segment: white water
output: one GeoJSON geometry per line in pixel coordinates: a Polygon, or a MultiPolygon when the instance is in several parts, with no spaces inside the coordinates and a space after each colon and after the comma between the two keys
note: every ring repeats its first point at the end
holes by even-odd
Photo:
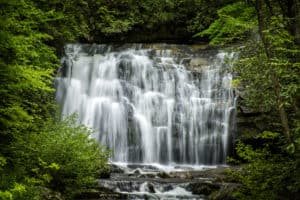
{"type": "MultiPolygon", "coordinates": [[[[232,57],[234,55],[221,52],[212,55],[207,65],[201,67],[201,72],[196,75],[186,69],[182,61],[184,57],[169,48],[157,50],[133,46],[112,51],[110,46],[102,45],[88,47],[81,45],[66,45],[66,55],[63,59],[63,69],[62,76],[57,78],[57,93],[56,98],[62,109],[62,113],[64,117],[73,113],[78,113],[80,123],[84,123],[95,130],[93,137],[97,139],[101,145],[105,145],[113,151],[111,160],[115,162],[136,163],[153,163],[170,165],[181,164],[199,165],[204,164],[224,164],[228,151],[231,133],[231,127],[234,109],[234,98],[233,91],[230,87],[231,75],[225,70],[228,65],[224,61],[226,56],[232,57]]],[[[187,55],[192,58],[196,55],[187,55]]]]}

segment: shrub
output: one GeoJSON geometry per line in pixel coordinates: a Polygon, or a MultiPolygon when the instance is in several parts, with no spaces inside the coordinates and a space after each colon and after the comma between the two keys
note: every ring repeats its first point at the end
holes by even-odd
{"type": "Polygon", "coordinates": [[[91,132],[89,129],[82,125],[76,125],[74,118],[70,118],[60,122],[47,122],[41,132],[37,134],[35,133],[27,134],[23,136],[19,136],[13,146],[16,160],[15,162],[18,167],[18,170],[23,169],[28,177],[27,181],[34,185],[44,186],[53,190],[61,192],[66,196],[71,198],[73,195],[81,189],[86,188],[94,184],[96,176],[107,173],[109,169],[107,164],[108,152],[104,152],[102,147],[99,146],[94,140],[89,137],[91,132]]]}

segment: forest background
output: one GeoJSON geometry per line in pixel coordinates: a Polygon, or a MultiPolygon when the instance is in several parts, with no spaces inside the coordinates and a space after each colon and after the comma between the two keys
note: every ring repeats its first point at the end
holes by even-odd
{"type": "Polygon", "coordinates": [[[247,0],[243,1],[229,0],[114,0],[0,0],[1,13],[0,24],[0,81],[0,199],[47,199],[47,194],[54,192],[67,199],[72,199],[77,194],[94,185],[96,177],[107,176],[109,169],[107,162],[109,154],[87,136],[92,132],[84,126],[76,125],[75,115],[62,122],[59,118],[59,109],[55,103],[53,81],[60,66],[59,58],[63,55],[64,45],[71,42],[90,43],[166,42],[173,43],[208,43],[215,48],[234,47],[239,53],[239,60],[234,64],[233,73],[237,76],[231,86],[246,92],[239,103],[261,114],[254,119],[254,123],[264,122],[264,126],[255,132],[244,132],[236,142],[236,155],[228,161],[237,164],[244,163],[242,171],[229,173],[233,181],[241,183],[241,187],[232,193],[233,199],[297,199],[300,194],[300,121],[299,117],[300,83],[300,49],[300,3],[296,0],[247,0]]]}

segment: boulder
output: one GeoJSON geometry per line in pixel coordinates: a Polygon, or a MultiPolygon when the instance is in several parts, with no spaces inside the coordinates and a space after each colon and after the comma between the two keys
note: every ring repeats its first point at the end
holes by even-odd
{"type": "Polygon", "coordinates": [[[133,172],[133,174],[138,175],[142,174],[141,173],[141,169],[137,168],[139,169],[135,169],[133,172]]]}
{"type": "Polygon", "coordinates": [[[150,192],[151,193],[155,193],[154,185],[152,183],[148,183],[147,185],[149,193],[150,192]]]}
{"type": "Polygon", "coordinates": [[[124,173],[125,171],[121,168],[118,166],[114,164],[110,164],[110,173],[124,173]]]}

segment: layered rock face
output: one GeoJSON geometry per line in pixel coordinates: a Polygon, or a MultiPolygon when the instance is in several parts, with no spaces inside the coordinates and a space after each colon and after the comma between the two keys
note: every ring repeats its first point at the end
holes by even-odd
{"type": "Polygon", "coordinates": [[[117,46],[103,45],[77,45],[73,44],[66,47],[61,76],[57,78],[57,102],[61,104],[63,117],[76,112],[79,117],[79,123],[83,123],[95,130],[94,137],[103,145],[112,150],[112,161],[116,162],[137,163],[159,163],[169,165],[176,164],[224,164],[234,136],[235,122],[235,97],[234,92],[230,85],[232,77],[228,70],[234,55],[215,50],[209,50],[202,46],[173,45],[157,44],[133,44],[117,46]]]}

